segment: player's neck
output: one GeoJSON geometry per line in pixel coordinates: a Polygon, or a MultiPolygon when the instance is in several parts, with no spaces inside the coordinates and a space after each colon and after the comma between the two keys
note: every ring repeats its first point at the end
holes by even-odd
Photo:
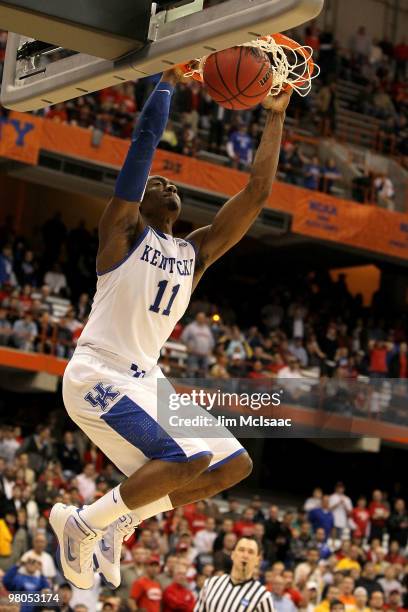
{"type": "Polygon", "coordinates": [[[173,231],[172,227],[173,223],[171,219],[166,219],[151,217],[146,217],[145,219],[147,224],[151,226],[152,228],[168,235],[172,235],[173,231]]]}

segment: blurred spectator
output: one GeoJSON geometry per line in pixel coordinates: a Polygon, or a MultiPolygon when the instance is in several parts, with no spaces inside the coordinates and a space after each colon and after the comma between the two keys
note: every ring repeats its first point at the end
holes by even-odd
{"type": "Polygon", "coordinates": [[[408,544],[408,514],[406,507],[405,500],[399,497],[394,504],[394,508],[389,517],[388,522],[388,530],[391,540],[398,542],[403,550],[408,544]]]}
{"type": "Polygon", "coordinates": [[[336,85],[333,81],[331,84],[326,84],[321,87],[317,97],[317,107],[321,120],[320,132],[322,136],[328,137],[333,135],[336,129],[337,103],[336,85]]]}
{"type": "Polygon", "coordinates": [[[395,46],[394,51],[394,55],[396,62],[396,74],[395,76],[396,80],[405,80],[407,77],[408,55],[408,45],[404,36],[399,43],[395,46]]]}
{"type": "Polygon", "coordinates": [[[10,322],[7,316],[7,310],[0,307],[0,346],[8,346],[12,332],[12,327],[10,322]]]}
{"type": "Polygon", "coordinates": [[[317,507],[309,512],[309,519],[315,532],[319,528],[323,528],[327,538],[331,533],[334,526],[334,517],[330,507],[330,496],[326,495],[323,495],[321,505],[321,507],[317,507]]]}
{"type": "Polygon", "coordinates": [[[217,356],[216,363],[212,367],[210,371],[211,377],[221,379],[229,379],[230,377],[227,367],[229,362],[227,355],[222,354],[217,356]]]}
{"type": "Polygon", "coordinates": [[[367,508],[367,501],[364,496],[360,496],[357,501],[357,505],[353,509],[351,512],[351,520],[355,527],[354,531],[354,535],[358,537],[366,537],[368,534],[370,523],[370,514],[367,508]]]}
{"type": "Polygon", "coordinates": [[[21,446],[19,450],[19,454],[26,453],[29,459],[29,466],[38,474],[45,469],[48,461],[52,459],[54,455],[54,450],[51,435],[50,428],[43,425],[37,427],[36,433],[26,438],[21,446]]]}
{"type": "MultiPolygon", "coordinates": [[[[3,583],[9,592],[17,591],[23,593],[41,593],[44,589],[49,589],[50,585],[45,577],[42,573],[41,563],[33,555],[18,564],[11,567],[5,574],[3,578],[3,583]]],[[[25,604],[20,605],[20,612],[31,612],[32,607],[29,603],[25,604]]]]}
{"type": "Polygon", "coordinates": [[[44,279],[44,283],[49,286],[52,294],[57,295],[62,294],[60,293],[66,294],[68,289],[67,280],[65,275],[62,271],[61,266],[57,263],[53,263],[51,270],[45,273],[44,279]]]}
{"type": "Polygon", "coordinates": [[[215,522],[215,518],[210,517],[206,519],[206,524],[204,529],[200,530],[195,534],[194,541],[194,545],[197,550],[198,554],[205,553],[211,553],[213,549],[214,540],[216,539],[217,535],[215,522]]]}
{"type": "Polygon", "coordinates": [[[321,174],[322,173],[319,160],[317,156],[314,156],[310,163],[305,164],[304,169],[304,187],[308,189],[315,190],[319,190],[321,174]]]}
{"type": "Polygon", "coordinates": [[[378,581],[382,588],[384,595],[385,601],[388,603],[391,592],[397,592],[402,593],[402,586],[400,582],[396,578],[396,571],[393,566],[389,566],[385,568],[384,576],[378,580],[378,581]]]}
{"type": "Polygon", "coordinates": [[[180,339],[187,347],[189,352],[187,362],[187,377],[201,376],[205,377],[207,373],[209,365],[209,358],[215,345],[213,336],[205,314],[201,312],[196,315],[195,321],[185,327],[180,339]]]}
{"type": "Polygon", "coordinates": [[[335,161],[333,158],[329,158],[326,164],[322,169],[322,179],[321,190],[326,193],[333,194],[335,188],[337,183],[341,180],[341,174],[338,169],[335,161]]]}
{"type": "Polygon", "coordinates": [[[13,329],[10,340],[11,345],[15,348],[26,351],[32,351],[34,348],[34,343],[37,337],[37,328],[33,320],[33,316],[30,312],[26,312],[22,319],[16,320],[13,326],[13,329]]]}
{"type": "Polygon", "coordinates": [[[222,548],[216,551],[214,555],[214,566],[216,571],[221,571],[229,573],[232,567],[231,554],[235,547],[238,538],[236,534],[232,532],[224,534],[223,539],[222,548]]]}
{"type": "Polygon", "coordinates": [[[12,248],[8,245],[4,246],[0,255],[0,285],[8,284],[12,286],[16,286],[16,279],[15,274],[13,270],[13,253],[12,248]]]}
{"type": "Polygon", "coordinates": [[[81,463],[80,454],[75,442],[73,432],[69,431],[66,431],[63,436],[63,442],[57,446],[57,456],[65,477],[69,478],[81,472],[81,463]]]}
{"type": "Polygon", "coordinates": [[[384,532],[385,525],[390,513],[388,506],[384,503],[383,498],[383,492],[377,489],[373,493],[372,500],[369,505],[368,509],[370,513],[371,523],[370,540],[377,538],[381,538],[384,532]]]}
{"type": "Polygon", "coordinates": [[[54,561],[51,555],[46,550],[47,540],[43,533],[36,533],[33,538],[33,548],[27,551],[23,556],[21,560],[24,562],[28,559],[35,558],[41,563],[42,573],[49,581],[51,585],[56,576],[56,569],[54,561]]]}
{"type": "Polygon", "coordinates": [[[75,348],[73,340],[73,333],[69,327],[68,319],[66,317],[62,317],[59,321],[57,326],[56,337],[56,355],[59,357],[69,359],[72,357],[75,348]]]}
{"type": "Polygon", "coordinates": [[[337,530],[338,537],[341,537],[343,530],[349,527],[349,517],[353,509],[352,503],[349,497],[345,495],[345,488],[343,483],[340,482],[336,484],[335,491],[330,497],[329,502],[329,506],[334,518],[334,525],[337,530]]]}
{"type": "Polygon", "coordinates": [[[96,489],[96,473],[94,465],[91,463],[87,463],[84,467],[82,472],[78,475],[76,479],[79,492],[85,503],[91,503],[95,493],[96,489]]]}
{"type": "Polygon", "coordinates": [[[322,501],[323,493],[321,488],[318,487],[313,490],[313,495],[306,500],[303,507],[306,512],[310,512],[316,508],[320,508],[321,506],[322,501]]]}
{"type": "Polygon", "coordinates": [[[339,601],[340,592],[338,587],[334,585],[329,584],[327,588],[325,597],[317,607],[316,605],[315,612],[330,612],[332,603],[335,601],[339,601]]]}
{"type": "Polygon", "coordinates": [[[367,33],[365,26],[360,26],[355,34],[351,37],[349,46],[357,62],[361,63],[365,61],[368,57],[371,49],[372,44],[371,37],[367,33]]]}
{"type": "Polygon", "coordinates": [[[175,611],[184,612],[193,612],[195,603],[195,597],[189,588],[186,569],[185,565],[180,564],[175,566],[174,575],[174,581],[163,591],[163,612],[171,612],[175,611]]]}
{"type": "Polygon", "coordinates": [[[139,609],[143,609],[147,612],[160,612],[161,607],[162,593],[161,584],[157,581],[157,577],[160,571],[160,559],[152,556],[147,562],[145,570],[146,575],[136,580],[131,586],[130,595],[128,602],[130,609],[135,611],[139,609]]]}
{"type": "Polygon", "coordinates": [[[382,591],[373,591],[370,596],[369,599],[369,606],[372,612],[383,611],[384,609],[384,595],[382,591]]]}
{"type": "Polygon", "coordinates": [[[394,204],[395,190],[392,182],[390,178],[384,175],[377,177],[374,181],[374,186],[377,196],[378,202],[383,205],[389,210],[394,210],[394,204]]]}
{"type": "Polygon", "coordinates": [[[370,612],[370,608],[367,607],[368,597],[367,590],[363,587],[357,587],[354,591],[354,596],[355,602],[354,607],[351,607],[350,612],[370,612]]]}
{"type": "Polygon", "coordinates": [[[237,131],[232,132],[229,139],[226,147],[228,155],[231,161],[231,165],[235,168],[242,170],[247,169],[252,164],[253,156],[253,141],[247,130],[246,126],[243,124],[239,126],[237,131]]]}
{"type": "Polygon", "coordinates": [[[356,581],[356,586],[360,587],[364,587],[367,592],[370,600],[372,593],[379,591],[382,592],[382,588],[377,579],[376,578],[376,573],[374,563],[366,562],[363,569],[361,577],[356,581]]]}
{"type": "Polygon", "coordinates": [[[396,589],[389,592],[388,602],[386,605],[386,609],[395,612],[403,612],[407,609],[403,605],[402,595],[400,589],[396,589]]]}
{"type": "Polygon", "coordinates": [[[300,337],[295,337],[293,343],[289,345],[289,352],[296,357],[302,367],[306,367],[308,364],[308,356],[306,351],[303,345],[303,339],[300,337]]]}
{"type": "Polygon", "coordinates": [[[272,579],[271,586],[272,587],[271,592],[274,608],[278,612],[296,612],[296,607],[290,597],[285,596],[285,583],[283,577],[279,575],[275,575],[272,579]]]}
{"type": "Polygon", "coordinates": [[[63,583],[59,585],[58,592],[59,607],[55,609],[61,612],[73,612],[73,608],[69,605],[72,599],[72,589],[71,585],[67,582],[63,582],[63,583]]]}
{"type": "Polygon", "coordinates": [[[119,588],[115,590],[115,594],[122,599],[126,600],[128,598],[132,584],[145,574],[146,561],[150,553],[144,548],[138,544],[132,545],[131,554],[131,561],[126,563],[122,561],[121,566],[121,584],[119,588]]]}
{"type": "Polygon", "coordinates": [[[35,261],[34,251],[28,250],[24,254],[22,262],[19,264],[17,274],[20,285],[24,286],[27,284],[31,286],[36,286],[38,281],[37,276],[37,265],[35,261]]]}
{"type": "Polygon", "coordinates": [[[163,133],[161,140],[159,144],[159,148],[175,152],[179,151],[178,150],[178,140],[174,126],[173,121],[169,120],[163,133]]]}

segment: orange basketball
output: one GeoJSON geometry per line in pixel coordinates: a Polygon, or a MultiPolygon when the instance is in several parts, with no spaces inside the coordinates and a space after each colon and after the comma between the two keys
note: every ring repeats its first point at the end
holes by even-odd
{"type": "Polygon", "coordinates": [[[237,46],[210,55],[206,60],[203,72],[203,79],[209,94],[216,103],[228,109],[237,110],[252,108],[262,102],[271,89],[273,81],[273,71],[269,58],[262,50],[248,46],[237,46]]]}

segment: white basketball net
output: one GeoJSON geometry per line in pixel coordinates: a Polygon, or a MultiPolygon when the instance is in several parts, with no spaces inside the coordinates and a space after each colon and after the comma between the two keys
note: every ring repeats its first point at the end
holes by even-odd
{"type": "MultiPolygon", "coordinates": [[[[285,86],[289,85],[293,89],[301,96],[304,97],[310,93],[312,85],[311,81],[320,75],[320,67],[313,63],[310,66],[310,60],[313,54],[312,47],[299,45],[294,48],[283,43],[278,44],[271,35],[244,44],[239,46],[249,46],[258,48],[267,53],[271,61],[273,72],[273,84],[268,95],[275,96],[279,94],[285,86]]],[[[188,77],[198,74],[202,77],[205,63],[208,56],[205,56],[197,60],[198,64],[189,72],[184,75],[188,77]]]]}

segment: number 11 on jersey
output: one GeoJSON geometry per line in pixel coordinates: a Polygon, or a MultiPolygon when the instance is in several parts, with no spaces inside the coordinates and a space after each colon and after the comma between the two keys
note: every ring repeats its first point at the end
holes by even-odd
{"type": "MultiPolygon", "coordinates": [[[[160,305],[162,301],[165,292],[168,284],[168,280],[163,280],[158,283],[158,291],[155,299],[149,310],[156,313],[160,313],[160,305]]],[[[170,314],[171,308],[178,292],[181,284],[176,284],[178,285],[173,286],[171,295],[166,308],[162,311],[161,315],[169,316],[170,314]]]]}

